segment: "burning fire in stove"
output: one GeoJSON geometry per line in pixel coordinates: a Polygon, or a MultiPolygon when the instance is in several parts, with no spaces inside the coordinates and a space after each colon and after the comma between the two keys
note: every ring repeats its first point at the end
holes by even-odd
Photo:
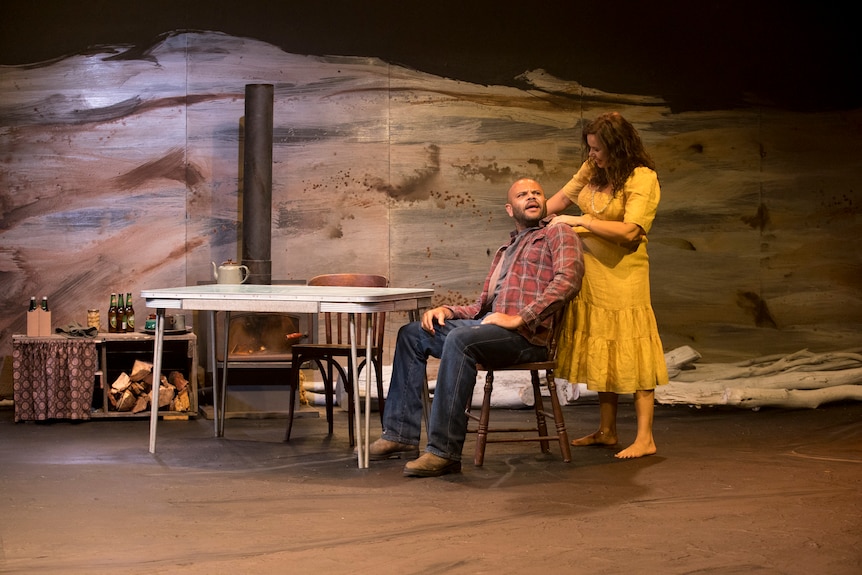
{"type": "MultiPolygon", "coordinates": [[[[308,336],[301,331],[299,318],[287,314],[273,313],[250,313],[248,314],[232,314],[229,329],[229,347],[228,351],[229,359],[234,359],[256,355],[281,355],[290,354],[292,346],[308,336]]],[[[217,348],[220,351],[223,347],[220,342],[217,348]]]]}

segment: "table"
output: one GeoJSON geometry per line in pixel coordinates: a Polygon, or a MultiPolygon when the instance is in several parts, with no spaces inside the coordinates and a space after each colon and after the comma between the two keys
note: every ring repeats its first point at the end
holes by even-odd
{"type": "MultiPolygon", "coordinates": [[[[349,314],[353,378],[358,383],[358,361],[357,356],[355,314],[364,313],[406,311],[414,314],[421,309],[430,307],[433,290],[424,288],[383,288],[326,286],[280,285],[215,284],[160,289],[142,290],[141,295],[147,307],[156,309],[157,314],[153,368],[153,373],[160,373],[166,309],[196,310],[208,312],[210,325],[214,326],[217,311],[225,312],[225,328],[229,323],[229,315],[231,311],[252,312],[308,313],[339,312],[349,314]]],[[[359,393],[354,393],[354,404],[358,462],[359,468],[368,468],[369,462],[368,454],[370,427],[370,392],[365,392],[364,437],[362,431],[362,413],[359,393]]],[[[217,437],[223,434],[223,418],[219,417],[219,402],[224,403],[224,398],[218,397],[227,387],[227,362],[224,363],[219,389],[214,392],[215,431],[217,437]]],[[[158,416],[158,386],[154,386],[151,414],[149,452],[155,454],[158,416]]],[[[367,356],[371,357],[371,322],[366,327],[367,356]]],[[[215,335],[208,338],[210,358],[215,356],[215,335]]],[[[371,390],[372,369],[366,369],[366,389],[371,390]]],[[[228,357],[228,350],[224,349],[224,357],[228,357]]],[[[228,340],[225,336],[225,349],[228,340]]]]}

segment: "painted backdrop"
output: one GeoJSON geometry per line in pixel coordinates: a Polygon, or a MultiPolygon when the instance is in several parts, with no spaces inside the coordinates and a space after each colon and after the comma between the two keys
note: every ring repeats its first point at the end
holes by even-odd
{"type": "MultiPolygon", "coordinates": [[[[654,306],[666,348],[689,344],[713,361],[808,348],[820,351],[862,346],[862,253],[856,241],[860,231],[860,111],[808,114],[766,107],[675,113],[659,97],[601,92],[538,69],[524,72],[517,87],[466,83],[403,68],[372,57],[314,57],[291,54],[265,42],[213,32],[170,33],[144,52],[113,46],[40,64],[0,67],[0,356],[11,353],[11,334],[23,332],[29,296],[48,296],[56,324],[86,320],[86,309],[98,306],[105,316],[111,291],[133,291],[138,314],[145,314],[140,289],[195,283],[212,277],[211,263],[240,258],[241,131],[246,83],[275,84],[272,248],[274,279],[300,279],[335,271],[383,273],[397,286],[434,287],[436,303],[469,301],[477,296],[495,248],[506,240],[511,226],[503,207],[507,186],[520,175],[537,178],[552,194],[577,170],[581,159],[580,123],[610,109],[619,111],[635,123],[657,163],[664,195],[650,241],[654,306]]],[[[405,317],[388,322],[393,333],[405,317]]]]}

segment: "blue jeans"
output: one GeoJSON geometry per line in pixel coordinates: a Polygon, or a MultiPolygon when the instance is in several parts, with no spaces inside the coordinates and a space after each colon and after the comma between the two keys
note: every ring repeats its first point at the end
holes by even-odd
{"type": "Polygon", "coordinates": [[[495,325],[482,325],[480,320],[447,320],[443,326],[435,325],[435,334],[424,331],[418,321],[403,326],[399,331],[394,355],[392,375],[383,418],[383,439],[411,445],[419,445],[423,407],[423,397],[427,358],[432,356],[441,359],[427,430],[428,440],[426,451],[451,460],[460,460],[467,429],[466,407],[471,398],[477,375],[476,363],[480,363],[487,367],[503,367],[518,363],[546,360],[547,348],[532,344],[518,333],[495,325]]]}

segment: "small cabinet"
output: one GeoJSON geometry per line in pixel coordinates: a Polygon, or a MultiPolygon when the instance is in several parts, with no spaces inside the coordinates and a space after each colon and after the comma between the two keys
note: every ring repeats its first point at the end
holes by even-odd
{"type": "MultiPolygon", "coordinates": [[[[112,384],[124,373],[130,376],[136,360],[152,364],[154,351],[155,337],[145,332],[115,334],[109,333],[99,333],[96,340],[99,363],[94,401],[93,417],[138,417],[149,416],[150,410],[137,413],[131,413],[127,411],[117,411],[111,407],[109,395],[112,384]]],[[[167,408],[160,408],[159,413],[162,417],[181,416],[196,416],[198,411],[198,394],[197,375],[198,371],[197,338],[193,332],[164,335],[162,363],[162,372],[166,377],[173,371],[180,372],[189,383],[189,411],[172,411],[167,408]]]]}
{"type": "MultiPolygon", "coordinates": [[[[137,360],[153,364],[155,336],[144,333],[130,333],[118,334],[100,333],[94,338],[69,338],[60,335],[38,336],[13,335],[13,382],[15,410],[15,421],[36,421],[54,419],[72,419],[81,420],[110,417],[149,417],[150,409],[135,413],[110,409],[109,390],[122,373],[129,375],[137,360]]],[[[188,382],[188,410],[159,409],[159,415],[168,418],[187,418],[198,414],[198,362],[197,339],[194,333],[165,335],[162,373],[169,376],[172,371],[178,371],[188,382]]]]}

